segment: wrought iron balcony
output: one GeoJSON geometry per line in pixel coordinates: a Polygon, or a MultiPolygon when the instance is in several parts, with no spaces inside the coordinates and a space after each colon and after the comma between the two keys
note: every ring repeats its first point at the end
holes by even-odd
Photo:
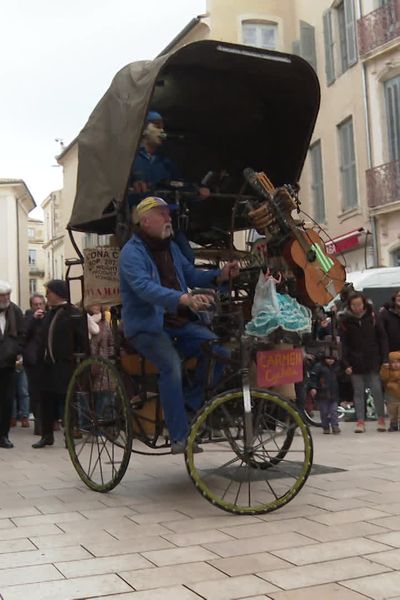
{"type": "Polygon", "coordinates": [[[372,208],[378,208],[395,202],[400,201],[400,161],[393,161],[373,168],[366,171],[368,207],[372,208]]]}
{"type": "Polygon", "coordinates": [[[358,37],[359,53],[361,57],[392,40],[400,36],[400,0],[391,0],[383,6],[369,13],[358,21],[358,37]]]}

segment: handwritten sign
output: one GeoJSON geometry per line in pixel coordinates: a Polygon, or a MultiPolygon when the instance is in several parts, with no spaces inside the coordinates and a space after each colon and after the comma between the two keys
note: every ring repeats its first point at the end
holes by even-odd
{"type": "Polygon", "coordinates": [[[99,246],[94,248],[89,248],[84,250],[84,303],[85,307],[95,304],[111,305],[120,303],[118,267],[119,248],[112,246],[99,246]]]}
{"type": "Polygon", "coordinates": [[[303,379],[303,353],[299,347],[294,349],[286,349],[266,351],[261,351],[257,352],[257,386],[267,388],[278,385],[298,382],[303,379]]]}

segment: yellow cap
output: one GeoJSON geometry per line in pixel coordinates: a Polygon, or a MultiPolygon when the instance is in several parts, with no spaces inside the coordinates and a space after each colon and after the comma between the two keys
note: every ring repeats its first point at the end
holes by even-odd
{"type": "Polygon", "coordinates": [[[144,199],[137,205],[136,210],[137,217],[140,218],[144,214],[153,208],[159,207],[163,208],[167,207],[168,209],[168,204],[162,198],[156,197],[148,197],[144,199]]]}

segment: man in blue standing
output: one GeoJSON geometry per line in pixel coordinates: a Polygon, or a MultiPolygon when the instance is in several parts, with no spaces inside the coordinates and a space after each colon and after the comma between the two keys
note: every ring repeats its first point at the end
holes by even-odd
{"type": "MultiPolygon", "coordinates": [[[[215,335],[198,320],[196,313],[208,309],[213,298],[206,294],[191,295],[187,288],[216,288],[230,278],[238,275],[239,269],[236,261],[230,262],[221,270],[202,270],[194,267],[183,255],[176,244],[171,239],[173,232],[168,204],[162,198],[148,197],[137,204],[136,213],[139,224],[137,231],[122,249],[120,259],[120,288],[123,307],[122,317],[125,334],[130,344],[141,354],[159,369],[159,390],[166,424],[170,435],[172,452],[176,454],[184,452],[188,430],[188,420],[186,411],[195,412],[200,408],[204,400],[204,386],[207,361],[202,346],[205,341],[217,339],[215,335]],[[197,368],[192,388],[183,390],[181,367],[181,358],[197,356],[197,368]]],[[[227,355],[227,350],[217,344],[212,349],[223,357],[227,355]]],[[[218,362],[214,374],[215,382],[222,373],[223,364],[218,362]]]]}

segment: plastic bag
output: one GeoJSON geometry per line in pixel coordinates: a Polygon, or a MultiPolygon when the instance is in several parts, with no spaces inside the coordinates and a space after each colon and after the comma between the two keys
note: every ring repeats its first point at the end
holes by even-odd
{"type": "Polygon", "coordinates": [[[252,318],[255,318],[262,310],[272,310],[279,314],[280,310],[274,279],[270,276],[266,281],[264,273],[261,270],[256,287],[252,308],[252,318]]]}

